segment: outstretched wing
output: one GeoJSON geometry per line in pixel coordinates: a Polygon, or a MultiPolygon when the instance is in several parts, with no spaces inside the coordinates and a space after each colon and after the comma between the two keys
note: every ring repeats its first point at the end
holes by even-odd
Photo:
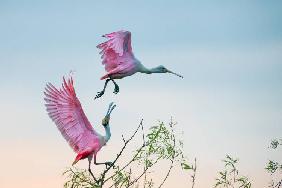
{"type": "Polygon", "coordinates": [[[124,59],[126,56],[129,57],[133,57],[133,54],[131,44],[131,33],[128,31],[118,31],[112,33],[103,35],[103,37],[105,37],[110,40],[108,40],[105,42],[98,45],[97,44],[97,48],[101,49],[100,53],[103,60],[102,62],[105,66],[105,70],[108,72],[117,67],[120,63],[125,63],[124,59]]]}
{"type": "Polygon", "coordinates": [[[46,101],[46,109],[50,118],[54,121],[61,133],[73,149],[77,153],[85,148],[91,139],[94,140],[97,134],[94,130],[87,118],[76,95],[73,85],[72,77],[66,81],[63,77],[63,82],[62,86],[59,90],[50,83],[47,84],[44,92],[45,96],[44,100],[46,101]]]}

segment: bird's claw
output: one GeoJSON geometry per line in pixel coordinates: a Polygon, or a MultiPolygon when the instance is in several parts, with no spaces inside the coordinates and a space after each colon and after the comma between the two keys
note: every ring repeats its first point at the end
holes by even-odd
{"type": "Polygon", "coordinates": [[[94,99],[94,100],[101,97],[104,93],[104,91],[100,91],[102,92],[97,92],[97,94],[94,99]]]}
{"type": "Polygon", "coordinates": [[[106,168],[110,167],[114,164],[112,162],[105,162],[106,168]]]}
{"type": "Polygon", "coordinates": [[[119,87],[116,85],[114,89],[114,92],[112,93],[117,94],[119,91],[119,87]]]}
{"type": "Polygon", "coordinates": [[[101,181],[103,180],[99,179],[95,181],[97,182],[95,183],[100,184],[100,182],[103,182],[101,181]]]}

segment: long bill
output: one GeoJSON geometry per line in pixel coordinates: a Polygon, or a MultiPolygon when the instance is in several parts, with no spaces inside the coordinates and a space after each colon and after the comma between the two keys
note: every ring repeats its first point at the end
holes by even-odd
{"type": "Polygon", "coordinates": [[[111,113],[116,106],[112,101],[109,105],[108,110],[106,116],[110,116],[111,113]]]}
{"type": "Polygon", "coordinates": [[[181,78],[183,78],[183,76],[174,72],[173,72],[169,70],[167,70],[167,72],[175,75],[181,78]]]}

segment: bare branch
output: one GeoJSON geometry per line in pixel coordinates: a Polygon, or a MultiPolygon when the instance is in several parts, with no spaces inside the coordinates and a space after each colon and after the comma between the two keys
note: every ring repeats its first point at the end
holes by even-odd
{"type": "Polygon", "coordinates": [[[107,179],[104,181],[105,176],[108,171],[113,167],[124,151],[129,142],[133,139],[140,128],[142,126],[143,128],[143,119],[141,119],[141,123],[140,121],[139,125],[133,134],[129,139],[125,141],[125,140],[123,137],[124,145],[120,151],[117,155],[117,156],[109,167],[105,169],[103,173],[102,172],[100,180],[102,180],[102,185],[108,180],[111,178],[111,177],[107,179]]]}
{"type": "Polygon", "coordinates": [[[191,174],[192,180],[192,188],[194,188],[196,176],[197,165],[196,158],[194,160],[194,167],[192,168],[193,172],[192,176],[191,174]]]}
{"type": "Polygon", "coordinates": [[[130,186],[134,183],[138,181],[142,176],[143,178],[143,176],[147,171],[148,169],[156,164],[161,158],[161,156],[157,159],[156,160],[150,167],[144,168],[146,169],[136,178],[129,184],[130,186]]]}
{"type": "Polygon", "coordinates": [[[161,188],[169,176],[170,173],[173,167],[174,161],[173,159],[171,162],[171,163],[170,167],[166,175],[161,184],[160,184],[158,188],[161,188]]]}

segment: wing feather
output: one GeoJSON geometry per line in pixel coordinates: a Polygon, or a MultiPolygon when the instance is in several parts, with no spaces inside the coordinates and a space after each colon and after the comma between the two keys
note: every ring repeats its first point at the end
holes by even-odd
{"type": "Polygon", "coordinates": [[[131,44],[131,34],[129,31],[125,31],[121,30],[122,31],[119,31],[108,34],[103,35],[103,37],[105,37],[110,40],[108,40],[96,46],[101,50],[98,54],[101,54],[102,62],[103,65],[105,65],[105,70],[108,72],[114,69],[119,65],[125,62],[126,61],[123,61],[126,56],[133,57],[133,54],[131,44]]]}
{"type": "Polygon", "coordinates": [[[50,83],[47,84],[44,92],[45,96],[44,100],[47,101],[45,105],[49,116],[55,123],[57,127],[63,136],[67,141],[74,151],[78,153],[78,152],[83,151],[86,147],[92,147],[88,145],[98,138],[97,134],[93,128],[88,120],[76,95],[73,85],[73,79],[71,78],[66,81],[64,77],[62,87],[58,89],[50,83]]]}

